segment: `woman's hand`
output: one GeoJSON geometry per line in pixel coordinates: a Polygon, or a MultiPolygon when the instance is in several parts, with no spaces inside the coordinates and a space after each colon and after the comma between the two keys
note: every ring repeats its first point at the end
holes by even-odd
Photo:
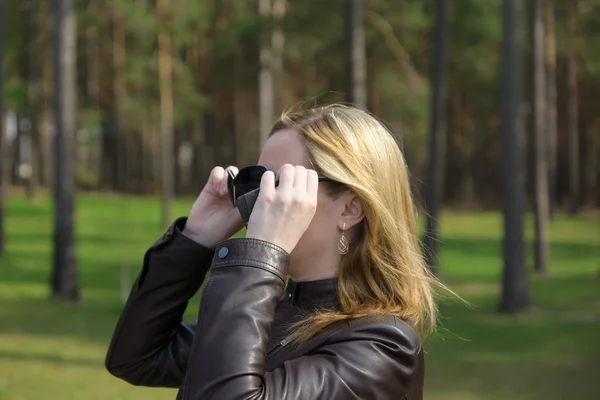
{"type": "Polygon", "coordinates": [[[250,218],[246,237],[268,241],[291,253],[310,224],[317,208],[318,176],[315,170],[308,170],[304,167],[285,164],[279,171],[279,185],[275,188],[275,176],[270,170],[262,176],[259,195],[250,218]]]}
{"type": "MultiPolygon", "coordinates": [[[[243,222],[240,213],[232,204],[227,188],[227,171],[221,167],[215,167],[211,172],[210,176],[207,183],[194,203],[189,214],[183,234],[202,245],[208,248],[213,248],[220,242],[229,238],[243,227],[243,222]]],[[[235,166],[226,168],[237,174],[238,170],[235,166]]]]}

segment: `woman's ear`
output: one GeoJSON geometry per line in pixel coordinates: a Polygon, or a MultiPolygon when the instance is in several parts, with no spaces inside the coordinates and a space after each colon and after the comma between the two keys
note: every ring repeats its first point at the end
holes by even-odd
{"type": "Polygon", "coordinates": [[[351,192],[348,196],[344,196],[345,207],[339,219],[338,224],[340,229],[349,229],[361,222],[365,217],[361,202],[357,195],[351,192]]]}

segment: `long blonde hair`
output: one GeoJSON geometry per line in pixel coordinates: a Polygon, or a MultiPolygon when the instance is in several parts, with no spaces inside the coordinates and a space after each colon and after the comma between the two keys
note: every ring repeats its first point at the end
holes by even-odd
{"type": "Polygon", "coordinates": [[[339,310],[318,310],[292,326],[292,334],[297,341],[307,340],[325,327],[336,321],[367,316],[381,316],[394,315],[408,322],[421,334],[431,333],[436,325],[436,307],[433,284],[437,282],[424,262],[419,243],[416,225],[416,212],[410,189],[409,174],[405,160],[394,137],[379,120],[367,112],[348,106],[335,104],[309,109],[293,110],[284,113],[272,128],[271,134],[283,129],[294,129],[303,135],[311,161],[320,173],[342,184],[345,190],[352,190],[360,200],[365,216],[356,239],[351,244],[349,252],[342,257],[338,282],[339,310]]]}

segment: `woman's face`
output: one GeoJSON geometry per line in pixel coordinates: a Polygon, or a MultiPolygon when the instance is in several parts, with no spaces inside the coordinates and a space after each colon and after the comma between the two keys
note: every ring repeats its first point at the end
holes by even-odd
{"type": "MultiPolygon", "coordinates": [[[[337,246],[341,234],[340,227],[340,218],[344,212],[346,200],[344,196],[333,198],[325,193],[323,182],[319,186],[317,209],[314,218],[292,253],[289,273],[292,278],[297,281],[321,279],[337,276],[337,265],[339,261],[337,246]]],[[[260,157],[258,163],[277,173],[284,164],[312,168],[302,134],[292,129],[285,129],[277,132],[266,141],[260,157]]]]}

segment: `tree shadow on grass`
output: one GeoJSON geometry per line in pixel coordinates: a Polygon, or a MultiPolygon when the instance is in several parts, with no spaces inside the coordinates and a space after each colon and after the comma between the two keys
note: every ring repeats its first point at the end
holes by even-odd
{"type": "MultiPolygon", "coordinates": [[[[498,240],[486,238],[447,237],[443,238],[438,253],[441,259],[440,276],[445,283],[447,280],[499,282],[503,267],[502,256],[502,243],[498,240]]],[[[597,277],[600,266],[600,247],[592,243],[582,243],[559,240],[553,240],[550,247],[550,277],[557,272],[569,275],[580,275],[592,270],[597,277]]],[[[533,271],[533,243],[526,242],[526,257],[525,264],[527,269],[533,271]]]]}
{"type": "MultiPolygon", "coordinates": [[[[447,252],[464,257],[467,262],[469,257],[477,256],[496,260],[497,261],[501,260],[502,254],[502,242],[498,240],[483,238],[466,238],[448,237],[442,239],[440,253],[447,252]]],[[[555,240],[550,243],[551,254],[554,258],[562,260],[590,260],[591,263],[600,259],[600,245],[589,243],[583,243],[555,240]]],[[[533,243],[527,241],[526,246],[527,252],[533,252],[533,243]]]]}
{"type": "MultiPolygon", "coordinates": [[[[530,283],[530,295],[531,309],[521,314],[536,313],[547,313],[559,315],[569,313],[573,320],[583,319],[588,320],[600,320],[600,280],[592,273],[581,273],[574,276],[534,277],[530,283]]],[[[467,301],[467,305],[453,295],[440,291],[439,304],[442,312],[456,313],[460,316],[472,312],[493,315],[500,315],[499,306],[502,289],[500,280],[493,282],[485,280],[472,279],[468,280],[455,277],[444,279],[445,284],[467,301]]]]}
{"type": "Polygon", "coordinates": [[[80,304],[73,304],[62,301],[47,299],[31,299],[27,300],[13,300],[0,302],[0,333],[14,334],[39,335],[59,338],[64,337],[87,341],[105,341],[110,337],[122,306],[118,303],[112,301],[104,303],[85,301],[80,304]]]}
{"type": "Polygon", "coordinates": [[[0,350],[0,360],[5,360],[18,362],[19,361],[24,361],[40,363],[46,363],[61,366],[93,367],[92,368],[104,367],[102,360],[85,359],[81,358],[64,357],[54,354],[27,354],[15,351],[10,351],[0,350]]]}
{"type": "MultiPolygon", "coordinates": [[[[51,246],[53,238],[51,234],[40,232],[37,233],[27,232],[21,233],[13,233],[7,238],[8,246],[34,244],[39,245],[41,244],[51,246]]],[[[100,234],[96,233],[92,234],[88,233],[89,234],[83,234],[77,235],[76,242],[78,244],[84,244],[88,245],[92,244],[103,245],[114,244],[118,242],[118,238],[109,233],[100,234]]]]}
{"type": "Polygon", "coordinates": [[[517,352],[508,355],[497,352],[488,351],[477,354],[470,352],[458,354],[446,363],[437,359],[433,353],[428,357],[426,367],[426,392],[430,398],[443,398],[452,393],[463,393],[462,396],[451,397],[458,399],[487,399],[492,400],[509,399],[535,399],[554,400],[575,399],[588,400],[596,399],[600,388],[600,384],[597,378],[600,372],[595,359],[586,355],[578,355],[576,359],[568,354],[556,354],[556,358],[564,357],[569,358],[569,362],[554,361],[540,358],[536,360],[517,352]]]}
{"type": "MultiPolygon", "coordinates": [[[[115,291],[116,296],[121,287],[121,279],[123,279],[123,284],[131,285],[134,281],[141,269],[141,260],[138,266],[132,262],[114,260],[106,261],[87,261],[79,263],[79,276],[81,291],[92,290],[108,290],[115,291]]],[[[7,284],[29,284],[40,285],[41,288],[49,287],[52,270],[51,263],[46,257],[42,258],[46,261],[41,262],[42,257],[36,254],[28,254],[20,257],[18,261],[2,262],[0,270],[0,282],[7,284]]]]}
{"type": "MultiPolygon", "coordinates": [[[[124,244],[107,234],[89,234],[79,237],[76,245],[77,251],[76,258],[82,289],[96,289],[119,290],[121,286],[120,279],[125,279],[125,284],[131,284],[141,269],[144,253],[152,243],[147,244],[143,242],[124,244]]],[[[52,268],[52,262],[51,237],[42,233],[33,234],[23,234],[15,233],[10,236],[6,254],[0,258],[0,282],[49,285],[52,268]]]]}
{"type": "Polygon", "coordinates": [[[597,360],[600,355],[600,344],[596,339],[600,333],[600,321],[575,323],[558,321],[551,318],[521,317],[489,317],[478,315],[468,320],[454,321],[450,319],[445,322],[447,331],[425,344],[428,388],[429,393],[450,393],[454,392],[477,393],[473,398],[499,399],[504,398],[545,399],[593,399],[589,395],[600,389],[597,377],[600,376],[600,370],[597,360]]]}
{"type": "Polygon", "coordinates": [[[475,305],[472,309],[457,301],[449,301],[441,305],[440,327],[431,339],[425,342],[428,390],[429,395],[434,394],[433,398],[442,397],[452,393],[457,394],[454,398],[493,399],[512,398],[535,399],[591,399],[590,394],[599,392],[600,365],[596,362],[600,357],[600,293],[597,289],[598,283],[583,277],[545,278],[540,286],[534,281],[532,297],[534,307],[531,311],[514,315],[501,314],[497,312],[500,286],[482,282],[457,283],[457,290],[475,305]]]}

